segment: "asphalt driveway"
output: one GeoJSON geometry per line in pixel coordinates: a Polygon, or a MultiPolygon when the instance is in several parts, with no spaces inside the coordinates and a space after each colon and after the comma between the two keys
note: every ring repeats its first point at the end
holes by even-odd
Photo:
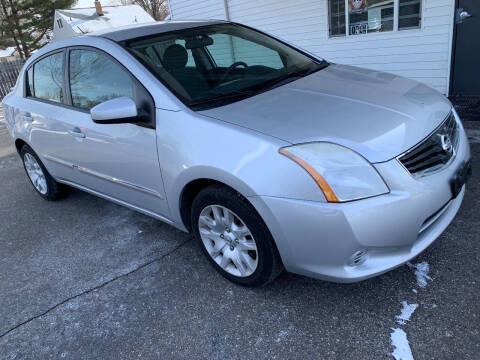
{"type": "Polygon", "coordinates": [[[474,175],[469,184],[464,203],[457,217],[444,234],[426,251],[411,263],[377,278],[350,285],[341,285],[285,274],[264,289],[251,289],[235,286],[217,274],[203,257],[191,236],[153,219],[76,190],[62,201],[46,202],[35,193],[7,136],[4,126],[0,123],[0,359],[7,359],[184,359],[386,359],[410,350],[415,359],[480,359],[480,321],[479,316],[480,280],[480,121],[467,124],[472,142],[474,175]]]}

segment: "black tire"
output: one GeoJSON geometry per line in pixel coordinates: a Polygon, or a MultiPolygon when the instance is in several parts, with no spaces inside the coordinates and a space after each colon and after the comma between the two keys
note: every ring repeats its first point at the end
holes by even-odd
{"type": "Polygon", "coordinates": [[[49,173],[43,164],[40,159],[30,146],[24,145],[21,150],[20,154],[27,176],[36,192],[43,198],[48,201],[52,201],[56,200],[60,198],[64,195],[66,191],[66,187],[64,185],[57,183],[54,179],[49,173]],[[46,193],[41,193],[37,188],[28,174],[27,168],[25,164],[25,157],[28,153],[36,160],[42,171],[46,181],[46,193]]]}
{"type": "Polygon", "coordinates": [[[283,270],[283,266],[277,249],[269,230],[253,206],[239,193],[225,186],[219,185],[210,185],[200,191],[193,201],[191,213],[191,222],[193,232],[204,254],[217,271],[224,277],[233,282],[244,286],[259,287],[266,285],[277,277],[283,270]],[[202,210],[211,205],[219,205],[228,209],[238,215],[248,228],[252,235],[257,247],[258,264],[256,269],[249,277],[242,277],[231,274],[224,270],[209,254],[204,244],[200,235],[199,224],[199,218],[202,210]]]}

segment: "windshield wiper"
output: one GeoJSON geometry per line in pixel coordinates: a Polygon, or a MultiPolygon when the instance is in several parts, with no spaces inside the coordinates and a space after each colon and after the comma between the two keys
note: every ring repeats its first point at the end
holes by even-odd
{"type": "Polygon", "coordinates": [[[225,94],[221,94],[211,97],[203,99],[196,100],[189,103],[189,106],[195,106],[202,105],[213,102],[218,101],[229,99],[236,97],[247,97],[253,95],[252,93],[246,91],[236,90],[225,94]]]}
{"type": "MultiPolygon", "coordinates": [[[[276,87],[280,85],[285,81],[291,79],[301,78],[311,74],[324,68],[328,66],[327,62],[320,63],[316,62],[314,63],[318,66],[314,68],[309,67],[302,69],[298,69],[268,81],[262,84],[259,84],[258,90],[256,92],[257,94],[263,92],[267,91],[276,87]]],[[[247,90],[253,90],[252,88],[247,90]]],[[[253,87],[257,88],[257,86],[253,87]]]]}

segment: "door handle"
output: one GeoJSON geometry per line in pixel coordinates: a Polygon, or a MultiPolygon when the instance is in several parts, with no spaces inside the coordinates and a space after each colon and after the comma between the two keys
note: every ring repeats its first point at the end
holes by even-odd
{"type": "Polygon", "coordinates": [[[25,114],[24,116],[23,114],[23,119],[28,122],[33,122],[33,119],[31,115],[29,114],[25,114]]]}
{"type": "Polygon", "coordinates": [[[86,136],[86,135],[80,128],[76,127],[71,130],[68,131],[69,134],[74,137],[81,138],[85,138],[86,136]]]}

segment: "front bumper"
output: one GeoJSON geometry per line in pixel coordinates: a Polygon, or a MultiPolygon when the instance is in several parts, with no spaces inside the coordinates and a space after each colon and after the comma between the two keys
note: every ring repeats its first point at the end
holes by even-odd
{"type": "Polygon", "coordinates": [[[453,200],[450,182],[460,167],[470,159],[470,151],[465,132],[461,129],[457,155],[449,166],[436,173],[420,178],[413,178],[396,159],[374,165],[392,190],[388,194],[367,199],[338,204],[259,196],[255,196],[248,198],[263,217],[275,240],[286,270],[292,272],[312,277],[338,282],[354,282],[378,275],[399,266],[415,257],[437,239],[454,218],[460,207],[465,193],[465,186],[453,200]],[[359,252],[367,253],[359,264],[352,264],[352,255],[359,252]]]}

